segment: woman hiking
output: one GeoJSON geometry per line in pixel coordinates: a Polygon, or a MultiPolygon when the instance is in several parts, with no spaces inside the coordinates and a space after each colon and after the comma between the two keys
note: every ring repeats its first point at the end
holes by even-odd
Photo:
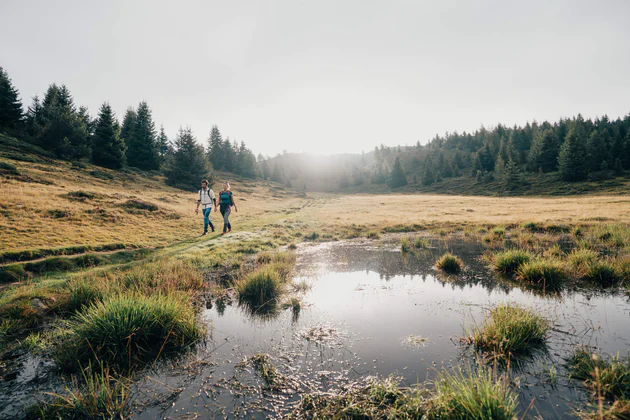
{"type": "MultiPolygon", "coordinates": [[[[233,196],[229,183],[225,182],[223,185],[223,190],[219,194],[219,203],[220,211],[224,219],[224,223],[222,235],[223,235],[227,232],[231,232],[231,225],[229,221],[229,216],[231,212],[231,207],[234,207],[235,212],[238,212],[237,208],[234,201],[233,196]]],[[[217,210],[215,206],[215,212],[217,210]]]]}
{"type": "Polygon", "coordinates": [[[202,188],[199,190],[198,195],[197,206],[194,214],[198,214],[199,206],[202,205],[202,212],[204,219],[204,231],[202,235],[206,235],[208,232],[208,226],[210,226],[213,233],[215,229],[210,219],[210,215],[213,205],[216,212],[217,207],[215,194],[213,190],[209,188],[208,184],[208,180],[205,179],[201,181],[202,188]]]}

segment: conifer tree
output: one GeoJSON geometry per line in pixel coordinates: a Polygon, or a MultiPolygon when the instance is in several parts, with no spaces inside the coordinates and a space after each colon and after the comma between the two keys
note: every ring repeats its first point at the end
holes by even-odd
{"type": "Polygon", "coordinates": [[[559,147],[559,141],[553,129],[549,128],[543,131],[539,130],[535,136],[528,159],[531,170],[536,170],[542,168],[543,172],[551,172],[557,170],[559,147]]]}
{"type": "Polygon", "coordinates": [[[223,165],[223,170],[230,172],[234,172],[235,164],[236,153],[234,148],[228,137],[223,143],[222,153],[223,165]]]}
{"type": "Polygon", "coordinates": [[[621,157],[623,168],[627,170],[630,170],[630,126],[629,128],[624,141],[622,145],[622,152],[621,157]]]}
{"type": "Polygon", "coordinates": [[[127,160],[129,165],[144,170],[159,170],[159,164],[158,149],[156,132],[150,109],[147,103],[144,101],[139,104],[136,114],[135,123],[130,137],[124,139],[127,146],[127,160]]]}
{"type": "Polygon", "coordinates": [[[620,158],[616,158],[614,161],[614,172],[615,176],[622,176],[623,174],[623,167],[622,162],[620,158]]]}
{"type": "Polygon", "coordinates": [[[124,142],[119,136],[117,128],[117,124],[114,113],[108,103],[104,103],[101,107],[92,138],[92,162],[97,165],[113,169],[118,169],[122,168],[125,162],[125,146],[124,142]]]}
{"type": "Polygon", "coordinates": [[[208,141],[208,159],[212,164],[214,168],[218,170],[223,169],[224,164],[223,159],[223,141],[222,136],[217,126],[215,124],[211,130],[210,137],[208,141]]]}
{"type": "Polygon", "coordinates": [[[520,171],[518,166],[514,160],[510,157],[505,166],[503,170],[502,177],[503,185],[505,189],[511,190],[518,186],[521,179],[520,171]]]}
{"type": "Polygon", "coordinates": [[[17,129],[22,125],[23,119],[23,110],[18,91],[13,85],[6,71],[0,66],[0,130],[13,129],[17,129]]]}
{"type": "Polygon", "coordinates": [[[425,161],[425,163],[423,175],[422,180],[422,184],[426,186],[433,184],[435,181],[433,170],[432,166],[433,166],[431,159],[428,156],[425,161]]]}
{"type": "Polygon", "coordinates": [[[157,138],[158,153],[159,161],[159,165],[162,166],[166,163],[166,159],[169,154],[171,146],[170,147],[169,141],[164,129],[163,125],[160,126],[160,131],[157,138]]]}
{"type": "Polygon", "coordinates": [[[172,157],[169,161],[165,171],[167,184],[179,188],[192,191],[197,189],[200,181],[207,178],[212,186],[213,175],[211,166],[203,150],[203,147],[197,143],[190,127],[180,129],[174,142],[174,149],[172,157]]]}
{"type": "Polygon", "coordinates": [[[131,139],[137,118],[137,114],[133,108],[129,107],[125,114],[120,132],[120,137],[127,143],[131,139]]]}
{"type": "Polygon", "coordinates": [[[560,174],[563,180],[572,182],[586,179],[588,173],[587,154],[583,131],[578,127],[573,126],[569,131],[566,136],[564,143],[561,147],[558,159],[558,163],[560,174]]]}
{"type": "Polygon", "coordinates": [[[273,172],[271,176],[271,180],[275,182],[282,183],[283,180],[282,177],[281,171],[278,164],[276,163],[274,167],[274,168],[273,172]]]}
{"type": "Polygon", "coordinates": [[[30,136],[35,137],[39,136],[44,127],[43,114],[42,109],[42,105],[37,95],[33,97],[33,102],[28,108],[26,115],[25,123],[27,132],[30,136]]]}
{"type": "Polygon", "coordinates": [[[398,155],[395,159],[393,167],[390,175],[389,184],[390,188],[398,188],[407,185],[407,180],[405,172],[400,161],[400,157],[399,159],[398,155]]]}

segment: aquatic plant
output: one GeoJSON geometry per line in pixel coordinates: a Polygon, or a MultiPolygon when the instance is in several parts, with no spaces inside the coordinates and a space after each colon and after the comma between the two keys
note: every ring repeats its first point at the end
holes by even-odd
{"type": "Polygon", "coordinates": [[[613,263],[609,261],[595,261],[586,264],[584,268],[584,278],[595,282],[602,286],[610,286],[621,280],[621,274],[613,263]]]}
{"type": "Polygon", "coordinates": [[[437,267],[447,273],[454,274],[459,273],[463,267],[463,261],[458,257],[450,253],[445,253],[437,260],[436,265],[437,267]]]}
{"type": "Polygon", "coordinates": [[[611,357],[604,357],[595,353],[584,347],[578,347],[567,361],[566,365],[569,373],[569,377],[583,381],[586,386],[591,389],[596,397],[599,396],[612,400],[626,400],[630,398],[630,358],[621,359],[618,354],[611,357]]]}
{"type": "Polygon", "coordinates": [[[544,289],[557,289],[566,277],[566,271],[564,265],[559,261],[554,259],[540,258],[536,258],[520,265],[516,272],[516,276],[517,280],[541,287],[544,289]]]}
{"type": "Polygon", "coordinates": [[[518,405],[518,395],[509,387],[507,378],[498,376],[496,372],[480,364],[474,372],[466,372],[461,368],[456,368],[453,372],[443,371],[435,381],[435,395],[430,401],[429,409],[427,413],[427,419],[459,419],[464,420],[468,419],[491,420],[512,420],[516,418],[516,412],[518,405]]]}
{"type": "Polygon", "coordinates": [[[517,249],[512,249],[495,253],[492,257],[491,267],[495,270],[505,274],[512,274],[518,270],[522,264],[529,262],[532,258],[532,256],[528,251],[517,249]]]}
{"type": "Polygon", "coordinates": [[[474,325],[467,333],[468,339],[477,349],[503,356],[526,354],[544,345],[551,324],[544,318],[530,310],[519,306],[514,306],[507,304],[503,304],[492,309],[482,325],[474,325]]]}
{"type": "Polygon", "coordinates": [[[284,375],[280,374],[268,354],[259,353],[251,357],[250,361],[253,365],[256,371],[264,381],[267,387],[276,388],[286,381],[284,375]]]}
{"type": "Polygon", "coordinates": [[[401,251],[404,253],[410,252],[412,247],[411,242],[408,237],[402,237],[400,243],[401,241],[401,251]]]}
{"type": "Polygon", "coordinates": [[[70,386],[66,386],[63,392],[57,393],[51,393],[52,401],[42,402],[28,409],[30,417],[36,417],[44,419],[52,418],[67,419],[119,419],[128,418],[130,411],[130,396],[128,380],[111,374],[109,369],[101,367],[100,371],[93,371],[90,365],[87,370],[82,370],[82,376],[80,381],[75,375],[72,379],[70,386]]]}
{"type": "Polygon", "coordinates": [[[115,294],[100,302],[94,303],[75,315],[59,333],[59,342],[53,352],[53,357],[62,368],[77,368],[78,364],[96,360],[123,367],[139,365],[155,360],[162,353],[185,348],[196,342],[203,335],[203,330],[195,321],[195,314],[192,306],[188,304],[187,297],[177,294],[166,295],[156,294],[149,296],[136,293],[115,294]]]}
{"type": "Polygon", "coordinates": [[[248,303],[255,306],[261,306],[277,300],[284,290],[283,280],[275,265],[268,264],[249,274],[243,278],[237,281],[235,287],[240,301],[248,303]]]}

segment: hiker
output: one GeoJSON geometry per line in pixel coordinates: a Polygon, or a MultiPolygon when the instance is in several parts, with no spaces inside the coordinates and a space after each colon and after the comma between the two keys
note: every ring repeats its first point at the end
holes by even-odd
{"type": "MultiPolygon", "coordinates": [[[[227,232],[231,232],[231,225],[229,221],[229,216],[231,212],[231,207],[234,207],[236,213],[238,211],[234,201],[233,196],[229,183],[225,182],[223,185],[223,190],[219,193],[220,211],[223,216],[224,220],[223,235],[227,232]]],[[[216,206],[215,211],[216,213],[216,206]]]]}
{"type": "Polygon", "coordinates": [[[199,190],[196,211],[195,209],[195,214],[198,214],[199,206],[202,205],[202,212],[204,219],[204,231],[202,235],[206,235],[208,232],[208,224],[211,228],[212,232],[216,231],[210,219],[210,216],[213,205],[216,212],[217,206],[217,202],[216,197],[214,192],[208,185],[208,180],[204,179],[201,183],[202,188],[199,190]]]}

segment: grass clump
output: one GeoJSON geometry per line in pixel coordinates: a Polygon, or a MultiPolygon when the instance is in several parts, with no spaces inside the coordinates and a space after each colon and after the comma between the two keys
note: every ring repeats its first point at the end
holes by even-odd
{"type": "Polygon", "coordinates": [[[596,261],[587,264],[584,271],[584,278],[597,283],[602,286],[611,286],[618,282],[621,278],[621,274],[613,263],[609,261],[596,261]]]}
{"type": "Polygon", "coordinates": [[[572,268],[577,270],[581,270],[585,269],[588,265],[593,263],[598,260],[599,255],[596,251],[586,248],[578,248],[571,251],[567,257],[569,264],[572,268]]]}
{"type": "Polygon", "coordinates": [[[367,233],[367,238],[369,239],[376,240],[381,238],[380,233],[377,231],[371,231],[367,233]]]}
{"type": "Polygon", "coordinates": [[[512,420],[516,418],[516,412],[518,405],[518,396],[508,385],[507,377],[498,377],[491,369],[480,366],[476,372],[467,374],[460,368],[451,373],[446,371],[440,374],[435,382],[435,394],[430,403],[430,408],[426,417],[430,419],[441,419],[512,420]]]}
{"type": "Polygon", "coordinates": [[[468,339],[477,349],[503,356],[526,354],[539,347],[544,345],[550,325],[546,319],[525,308],[505,304],[494,307],[486,317],[483,326],[475,325],[468,334],[468,339]]]}
{"type": "Polygon", "coordinates": [[[158,206],[154,205],[154,204],[139,200],[135,199],[131,199],[122,204],[122,205],[126,210],[131,211],[136,210],[153,212],[159,210],[158,206]]]}
{"type": "Polygon", "coordinates": [[[136,293],[114,295],[87,307],[67,322],[66,328],[59,332],[60,343],[54,350],[54,356],[59,365],[64,368],[76,368],[78,364],[86,364],[94,359],[122,367],[141,365],[156,359],[161,353],[180,350],[196,342],[203,335],[203,330],[195,323],[195,314],[193,308],[181,294],[172,294],[168,295],[156,294],[149,296],[136,293]]]}
{"type": "Polygon", "coordinates": [[[450,253],[445,253],[436,261],[436,266],[440,269],[447,273],[451,274],[455,274],[459,273],[462,269],[464,264],[462,260],[458,257],[450,253]]]}
{"type": "Polygon", "coordinates": [[[108,369],[102,369],[94,373],[88,368],[89,373],[83,372],[81,381],[73,377],[70,386],[66,386],[62,393],[51,393],[52,401],[38,404],[30,409],[30,417],[45,419],[49,418],[70,419],[120,419],[127,418],[130,413],[130,398],[129,387],[126,379],[113,376],[108,369]]]}
{"type": "Polygon", "coordinates": [[[411,242],[408,237],[403,237],[400,242],[401,242],[401,251],[404,253],[410,252],[412,248],[411,242]]]}
{"type": "Polygon", "coordinates": [[[527,251],[515,249],[495,253],[492,258],[492,268],[497,271],[509,275],[515,273],[523,264],[528,262],[532,259],[532,255],[527,251]]]}
{"type": "Polygon", "coordinates": [[[276,301],[284,290],[283,280],[279,272],[271,265],[266,265],[248,275],[236,282],[236,289],[240,302],[245,302],[257,307],[266,305],[276,301]]]}
{"type": "Polygon", "coordinates": [[[520,265],[516,272],[516,278],[521,281],[547,289],[557,289],[566,277],[566,273],[564,265],[559,260],[551,259],[537,258],[524,263],[520,265]]]}
{"type": "Polygon", "coordinates": [[[587,387],[592,390],[595,396],[599,396],[613,401],[618,400],[626,400],[630,398],[630,359],[621,359],[618,354],[611,357],[603,357],[594,353],[583,347],[579,347],[571,356],[567,362],[567,366],[570,378],[582,380],[587,387]]]}

